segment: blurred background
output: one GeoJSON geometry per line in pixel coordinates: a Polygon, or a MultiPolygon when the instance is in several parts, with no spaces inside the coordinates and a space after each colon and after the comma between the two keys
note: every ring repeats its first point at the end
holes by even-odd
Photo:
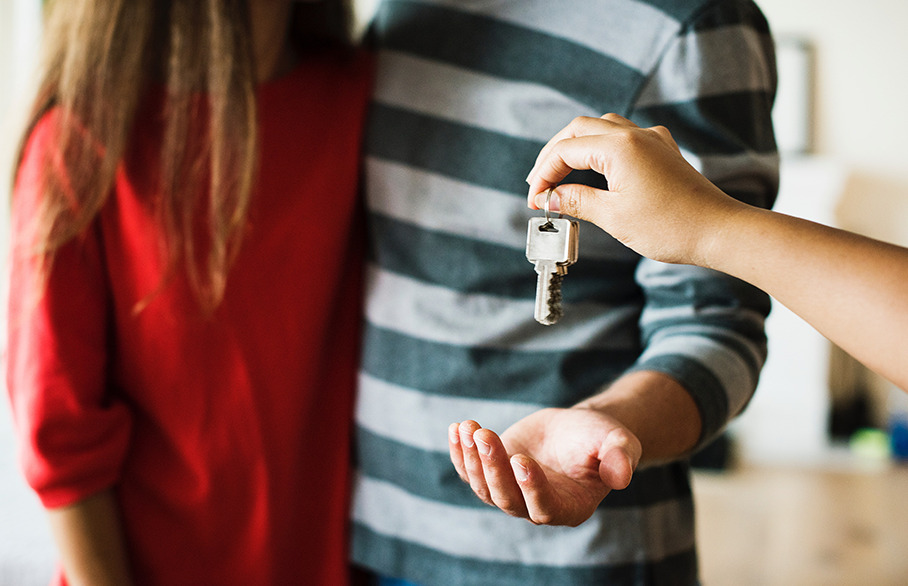
{"type": "MultiPolygon", "coordinates": [[[[698,457],[695,484],[703,580],[705,585],[904,585],[908,579],[908,467],[891,448],[890,433],[908,423],[908,395],[858,365],[783,307],[776,304],[768,324],[770,356],[753,403],[719,442],[698,457]]],[[[809,0],[758,0],[777,38],[780,84],[774,117],[783,158],[780,195],[777,210],[908,246],[908,74],[900,64],[908,55],[908,4],[902,0],[866,0],[859,4],[809,0]]],[[[8,401],[0,399],[0,586],[47,584],[53,570],[55,555],[43,513],[22,479],[16,464],[8,401]]],[[[39,0],[0,0],[0,199],[8,200],[10,158],[23,112],[41,32],[39,0]]],[[[0,266],[5,275],[8,237],[8,205],[0,207],[0,266]]],[[[361,24],[377,0],[359,0],[361,24]]],[[[0,308],[5,309],[6,277],[0,281],[0,308]]]]}

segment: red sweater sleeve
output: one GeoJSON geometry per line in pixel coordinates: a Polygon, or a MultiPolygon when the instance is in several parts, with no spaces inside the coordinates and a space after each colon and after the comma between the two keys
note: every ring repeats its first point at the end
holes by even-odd
{"type": "Polygon", "coordinates": [[[131,413],[125,404],[112,399],[107,366],[109,361],[109,294],[101,242],[95,225],[59,250],[47,280],[42,282],[37,272],[39,265],[33,251],[32,227],[42,196],[42,175],[53,161],[55,116],[51,113],[39,121],[28,142],[14,188],[12,212],[12,250],[9,310],[7,382],[18,441],[20,462],[27,480],[47,508],[68,505],[116,483],[130,437],[131,413]]]}

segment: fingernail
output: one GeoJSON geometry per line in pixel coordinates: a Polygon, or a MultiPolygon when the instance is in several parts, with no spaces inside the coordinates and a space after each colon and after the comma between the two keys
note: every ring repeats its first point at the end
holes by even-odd
{"type": "Polygon", "coordinates": [[[473,447],[474,443],[473,441],[472,434],[463,434],[462,432],[461,437],[461,442],[467,447],[473,447]]]}
{"type": "Polygon", "coordinates": [[[460,441],[458,428],[453,424],[449,428],[449,439],[451,443],[457,445],[460,441]]]}
{"type": "Polygon", "coordinates": [[[491,452],[491,445],[479,439],[474,437],[476,443],[477,449],[482,455],[488,456],[491,452]]]}
{"type": "MultiPolygon", "coordinates": [[[[552,190],[548,208],[552,212],[560,212],[560,198],[556,190],[552,190]]],[[[535,205],[540,209],[545,209],[548,190],[546,190],[539,193],[537,193],[534,199],[535,205]]]]}
{"type": "Polygon", "coordinates": [[[517,480],[522,482],[528,480],[528,469],[520,463],[516,462],[512,462],[512,468],[517,479],[517,480]]]}

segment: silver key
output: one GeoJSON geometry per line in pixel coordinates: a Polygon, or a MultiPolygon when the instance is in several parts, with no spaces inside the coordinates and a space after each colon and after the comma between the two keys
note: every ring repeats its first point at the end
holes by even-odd
{"type": "Polygon", "coordinates": [[[576,262],[578,256],[579,238],[579,225],[578,221],[562,218],[535,217],[530,219],[528,227],[526,255],[528,260],[534,264],[537,275],[537,288],[535,304],[535,320],[544,325],[553,325],[563,316],[561,287],[562,281],[568,267],[576,262]]]}

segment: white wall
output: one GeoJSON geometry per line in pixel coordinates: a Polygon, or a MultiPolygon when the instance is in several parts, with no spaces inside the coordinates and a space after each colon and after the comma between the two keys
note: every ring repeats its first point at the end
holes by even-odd
{"type": "MultiPolygon", "coordinates": [[[[908,55],[908,39],[903,30],[908,21],[908,4],[902,0],[865,0],[856,12],[855,4],[822,0],[758,0],[777,38],[801,38],[814,48],[812,154],[807,159],[783,158],[781,191],[777,209],[908,246],[908,145],[908,69],[901,64],[908,55]]],[[[869,387],[878,423],[885,424],[887,400],[892,385],[839,355],[834,358],[829,343],[781,305],[775,304],[766,329],[770,337],[770,355],[756,395],[745,414],[733,426],[746,460],[807,463],[828,461],[829,443],[826,434],[830,387],[843,397],[856,383],[869,387]]],[[[776,128],[780,135],[787,129],[776,128]]],[[[780,78],[780,92],[785,78],[780,78]]]]}
{"type": "MultiPolygon", "coordinates": [[[[837,160],[848,170],[849,179],[837,212],[837,225],[874,237],[908,246],[908,138],[908,69],[903,65],[908,53],[908,36],[904,33],[908,20],[908,4],[902,0],[867,0],[857,5],[852,2],[832,2],[821,0],[758,0],[776,33],[802,35],[816,46],[815,135],[817,152],[837,160]]],[[[886,401],[893,387],[879,377],[867,373],[869,387],[875,398],[877,421],[884,424],[886,401]]]]}
{"type": "Polygon", "coordinates": [[[908,3],[903,0],[865,0],[859,3],[822,0],[757,0],[777,35],[803,36],[816,48],[815,122],[815,147],[818,154],[830,156],[848,168],[851,179],[839,209],[838,221],[841,226],[876,237],[908,245],[908,126],[908,69],[903,64],[908,55],[908,36],[904,33],[908,20],[908,3]]]}

